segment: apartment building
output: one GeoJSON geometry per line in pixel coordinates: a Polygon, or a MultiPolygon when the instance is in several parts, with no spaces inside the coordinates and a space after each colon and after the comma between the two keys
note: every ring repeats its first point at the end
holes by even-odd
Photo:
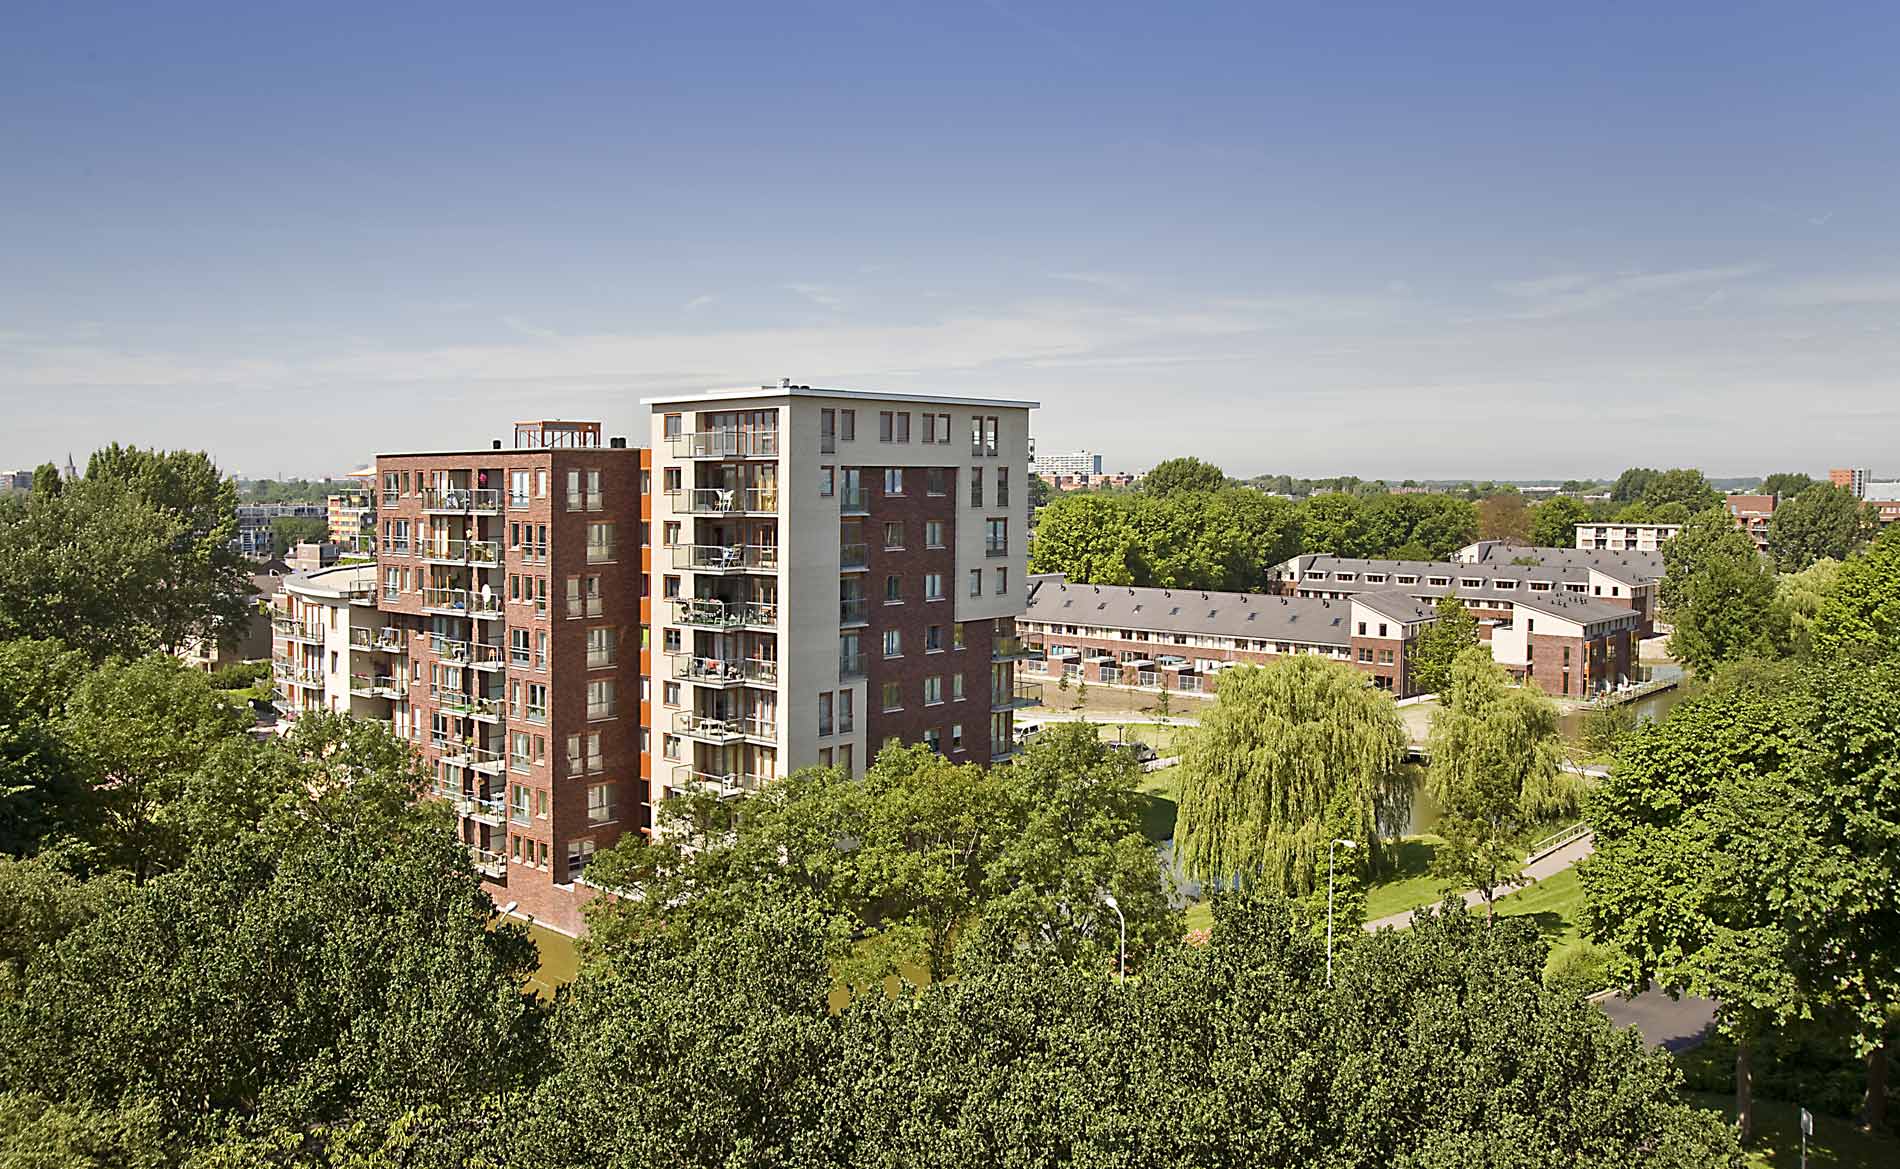
{"type": "Polygon", "coordinates": [[[691,788],[725,794],[748,791],[803,765],[835,765],[857,775],[887,742],[923,742],[957,762],[1006,760],[1014,749],[1013,711],[1039,697],[1015,680],[1015,663],[1026,653],[1015,631],[1026,597],[1026,521],[1030,402],[824,389],[783,383],[775,387],[651,399],[657,598],[651,615],[658,687],[648,720],[655,751],[651,798],[691,788]]]}
{"type": "Polygon", "coordinates": [[[1682,525],[1655,523],[1583,523],[1576,526],[1576,545],[1578,549],[1615,552],[1656,552],[1667,541],[1680,533],[1682,525]]]}
{"type": "Polygon", "coordinates": [[[1829,471],[1829,482],[1835,486],[1845,488],[1857,499],[1866,499],[1872,472],[1866,468],[1836,468],[1829,471]]]}
{"type": "Polygon", "coordinates": [[[404,632],[407,695],[393,723],[423,753],[439,795],[456,806],[460,833],[498,901],[557,928],[577,933],[580,907],[591,894],[582,877],[588,858],[627,832],[648,826],[646,751],[647,451],[616,439],[603,446],[598,422],[518,422],[510,448],[378,455],[376,607],[380,618],[404,632]]]}
{"type": "Polygon", "coordinates": [[[276,704],[284,720],[293,720],[311,711],[329,711],[394,723],[402,710],[408,681],[406,633],[384,621],[376,606],[376,567],[367,564],[334,567],[277,578],[278,591],[271,596],[271,648],[276,704]]]}
{"type": "MultiPolygon", "coordinates": [[[[1288,655],[1311,654],[1349,663],[1369,676],[1373,685],[1403,698],[1416,693],[1407,664],[1412,644],[1436,618],[1435,603],[1389,581],[1364,591],[1279,595],[1072,584],[1057,574],[1033,577],[1031,597],[1019,626],[1032,654],[1026,672],[1098,683],[1155,687],[1189,693],[1207,691],[1220,671],[1239,664],[1262,665],[1288,655]]],[[[1640,619],[1633,609],[1564,590],[1526,591],[1507,600],[1467,598],[1495,660],[1515,676],[1554,695],[1580,699],[1633,678],[1640,619]]]]}
{"type": "Polygon", "coordinates": [[[1292,595],[1344,599],[1360,594],[1396,589],[1427,603],[1455,591],[1480,623],[1482,635],[1513,620],[1517,600],[1563,595],[1582,598],[1636,614],[1639,637],[1653,635],[1657,606],[1657,588],[1663,574],[1662,556],[1656,552],[1611,553],[1484,542],[1461,550],[1457,560],[1442,562],[1361,559],[1309,554],[1295,557],[1269,570],[1268,581],[1278,591],[1292,595]]]}
{"type": "Polygon", "coordinates": [[[266,559],[271,555],[274,520],[284,517],[328,519],[327,504],[311,503],[272,503],[268,504],[240,504],[237,508],[238,529],[234,541],[235,548],[243,555],[257,559],[266,559]]]}
{"type": "Polygon", "coordinates": [[[1081,450],[1064,454],[1035,454],[1031,466],[1032,473],[1043,476],[1099,476],[1103,474],[1103,458],[1099,453],[1081,450]]]}
{"type": "Polygon", "coordinates": [[[376,516],[375,499],[375,468],[371,467],[351,472],[349,478],[356,481],[351,490],[327,496],[326,503],[330,542],[335,544],[347,555],[373,556],[375,549],[376,516]]]}
{"type": "Polygon", "coordinates": [[[1749,537],[1759,551],[1766,554],[1768,547],[1768,537],[1772,519],[1777,503],[1777,497],[1771,494],[1728,494],[1725,499],[1725,505],[1737,528],[1749,537]]]}

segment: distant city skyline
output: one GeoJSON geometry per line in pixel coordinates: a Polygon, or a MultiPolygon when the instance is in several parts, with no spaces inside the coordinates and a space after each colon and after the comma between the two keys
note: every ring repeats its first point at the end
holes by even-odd
{"type": "Polygon", "coordinates": [[[438,5],[109,9],[59,5],[11,13],[0,57],[9,181],[0,193],[0,465],[29,465],[111,440],[206,450],[242,473],[313,477],[430,436],[503,434],[516,413],[582,416],[635,436],[642,397],[772,382],[1038,398],[1042,440],[1105,452],[1123,469],[1193,453],[1241,474],[1526,478],[1601,475],[1607,465],[1699,466],[1715,477],[1830,465],[1900,466],[1900,226],[1889,213],[1900,157],[1879,148],[1900,114],[1900,82],[1889,61],[1900,9],[1869,5],[1632,7],[1196,5],[1157,21],[1151,5],[1012,3],[980,5],[741,5],[581,12],[438,5]]]}

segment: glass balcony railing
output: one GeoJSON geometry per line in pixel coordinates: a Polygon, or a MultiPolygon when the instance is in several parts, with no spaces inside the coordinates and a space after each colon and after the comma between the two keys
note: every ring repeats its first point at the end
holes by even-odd
{"type": "Polygon", "coordinates": [[[673,726],[675,732],[693,738],[716,742],[736,741],[744,736],[743,719],[702,715],[688,710],[674,713],[673,726]]]}
{"type": "Polygon", "coordinates": [[[418,544],[417,555],[422,559],[441,562],[487,565],[498,563],[500,556],[499,542],[490,540],[440,539],[418,544]]]}
{"type": "Polygon", "coordinates": [[[499,668],[504,665],[503,649],[500,645],[447,638],[440,635],[431,635],[431,653],[445,663],[463,664],[476,668],[499,668]]]}
{"type": "Polygon", "coordinates": [[[678,790],[693,790],[706,792],[725,799],[759,790],[771,777],[739,772],[712,773],[695,770],[691,765],[681,764],[672,769],[672,787],[678,790]]]}
{"type": "Polygon", "coordinates": [[[780,450],[777,430],[747,429],[719,429],[708,431],[690,432],[671,436],[668,441],[672,455],[677,458],[776,458],[780,450]]]}
{"type": "Polygon", "coordinates": [[[863,677],[865,673],[865,656],[861,653],[845,653],[840,655],[839,666],[839,672],[840,678],[850,678],[863,677]]]}
{"type": "Polygon", "coordinates": [[[672,603],[674,624],[704,628],[773,627],[777,622],[777,605],[769,603],[725,601],[714,599],[673,598],[672,603]]]}
{"type": "Polygon", "coordinates": [[[470,615],[480,617],[492,617],[501,615],[502,600],[498,594],[454,588],[424,588],[422,592],[423,605],[425,609],[456,615],[470,615]]]}
{"type": "Polygon", "coordinates": [[[473,866],[480,874],[492,880],[504,880],[507,874],[507,858],[500,852],[470,846],[470,855],[473,866]]]}
{"type": "Polygon", "coordinates": [[[774,514],[778,511],[778,492],[776,488],[753,487],[743,489],[721,488],[696,488],[687,494],[682,511],[689,514],[707,515],[751,513],[774,514]]]}
{"type": "Polygon", "coordinates": [[[431,687],[431,698],[441,712],[481,718],[499,718],[503,712],[503,699],[499,696],[485,697],[442,687],[431,687]]]}
{"type": "Polygon", "coordinates": [[[1029,648],[1020,637],[1010,636],[996,637],[992,644],[992,661],[998,662],[1015,660],[1029,656],[1029,648]]]}
{"type": "Polygon", "coordinates": [[[868,513],[868,495],[865,488],[859,487],[844,487],[839,490],[840,510],[845,513],[868,513]]]}
{"type": "Polygon", "coordinates": [[[772,660],[748,658],[738,659],[724,659],[680,654],[672,655],[673,675],[676,679],[711,684],[739,684],[744,683],[776,685],[778,678],[778,663],[772,660]]]}
{"type": "Polygon", "coordinates": [[[323,626],[315,621],[300,621],[286,616],[274,617],[272,623],[273,631],[278,635],[289,640],[317,643],[321,643],[323,639],[323,626]]]}
{"type": "Polygon", "coordinates": [[[462,488],[452,487],[447,489],[424,488],[420,493],[424,510],[433,512],[500,513],[502,500],[500,490],[485,488],[462,488]]]}
{"type": "Polygon", "coordinates": [[[868,546],[863,543],[853,543],[840,545],[840,569],[862,569],[868,566],[868,546]]]}
{"type": "Polygon", "coordinates": [[[849,598],[840,600],[840,625],[858,625],[867,623],[868,617],[868,612],[865,600],[861,598],[849,598]]]}
{"type": "Polygon", "coordinates": [[[739,571],[776,572],[779,564],[779,551],[777,545],[705,545],[694,544],[673,546],[673,567],[677,569],[708,572],[739,571]]]}

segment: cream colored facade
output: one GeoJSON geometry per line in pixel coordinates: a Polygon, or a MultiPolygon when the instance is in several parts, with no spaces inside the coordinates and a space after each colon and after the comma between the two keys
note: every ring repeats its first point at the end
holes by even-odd
{"type": "Polygon", "coordinates": [[[1654,552],[1681,531],[1680,524],[1624,523],[1579,523],[1576,528],[1576,545],[1578,549],[1618,552],[1629,551],[1654,552]]]}
{"type": "Polygon", "coordinates": [[[927,468],[955,468],[955,485],[937,506],[954,505],[954,567],[931,611],[957,623],[1016,617],[1025,607],[1030,402],[783,386],[646,400],[651,410],[653,559],[651,744],[654,800],[689,785],[725,792],[746,790],[827,757],[860,773],[879,745],[868,740],[873,714],[865,661],[878,650],[867,634],[849,649],[860,618],[869,632],[887,619],[867,568],[867,542],[842,539],[856,516],[867,533],[880,522],[868,506],[876,485],[864,479],[891,467],[925,475],[927,468]],[[1012,487],[1007,506],[970,506],[966,476],[980,474],[993,486],[1000,468],[1012,487]],[[906,416],[906,442],[881,436],[879,419],[887,412],[906,416]],[[989,544],[989,517],[1008,517],[1006,550],[989,544]],[[833,696],[831,734],[820,735],[819,694],[833,696]],[[853,577],[862,583],[856,606],[843,595],[853,577]],[[980,595],[970,595],[972,569],[982,581],[980,595]]]}
{"type": "Polygon", "coordinates": [[[398,630],[384,629],[375,605],[376,565],[366,563],[283,577],[280,592],[273,597],[273,672],[280,710],[287,720],[317,709],[390,722],[399,736],[407,736],[408,710],[405,698],[408,680],[406,643],[398,630]]]}

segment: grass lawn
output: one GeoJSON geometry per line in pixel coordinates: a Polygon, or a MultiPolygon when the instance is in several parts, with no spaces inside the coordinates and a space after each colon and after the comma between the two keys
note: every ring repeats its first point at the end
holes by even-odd
{"type": "MultiPolygon", "coordinates": [[[[1078,686],[1072,682],[1066,691],[1059,689],[1054,679],[1046,679],[1033,674],[1022,674],[1020,680],[1040,684],[1043,700],[1042,705],[1018,713],[1018,721],[1033,721],[1038,713],[1082,713],[1097,721],[1136,720],[1157,715],[1157,692],[1091,685],[1084,701],[1077,703],[1078,686]]],[[[1169,716],[1198,717],[1211,700],[1177,692],[1169,692],[1169,716]]]]}
{"type": "MultiPolygon", "coordinates": [[[[1900,1138],[1862,1133],[1850,1120],[1817,1114],[1808,1148],[1808,1165],[1813,1169],[1864,1169],[1900,1165],[1900,1138]]],[[[1746,1164],[1752,1169],[1793,1169],[1800,1164],[1799,1110],[1796,1104],[1758,1098],[1755,1107],[1755,1137],[1748,1147],[1746,1164]]],[[[1690,1096],[1695,1104],[1732,1116],[1733,1098],[1727,1095],[1695,1093],[1690,1096]]]]}
{"type": "Polygon", "coordinates": [[[1365,916],[1369,921],[1436,903],[1442,898],[1447,883],[1429,874],[1429,868],[1436,845],[1443,842],[1437,836],[1424,835],[1405,838],[1398,846],[1398,871],[1389,878],[1367,887],[1365,916]]]}
{"type": "Polygon", "coordinates": [[[1139,789],[1148,797],[1141,814],[1143,835],[1156,845],[1173,838],[1178,810],[1178,767],[1170,767],[1143,774],[1139,789]]]}
{"type": "Polygon", "coordinates": [[[1550,963],[1554,965],[1562,953],[1586,944],[1580,933],[1580,912],[1583,902],[1583,895],[1576,868],[1572,867],[1557,873],[1526,889],[1499,899],[1496,910],[1500,916],[1528,916],[1534,919],[1539,931],[1551,945],[1550,963]]]}

